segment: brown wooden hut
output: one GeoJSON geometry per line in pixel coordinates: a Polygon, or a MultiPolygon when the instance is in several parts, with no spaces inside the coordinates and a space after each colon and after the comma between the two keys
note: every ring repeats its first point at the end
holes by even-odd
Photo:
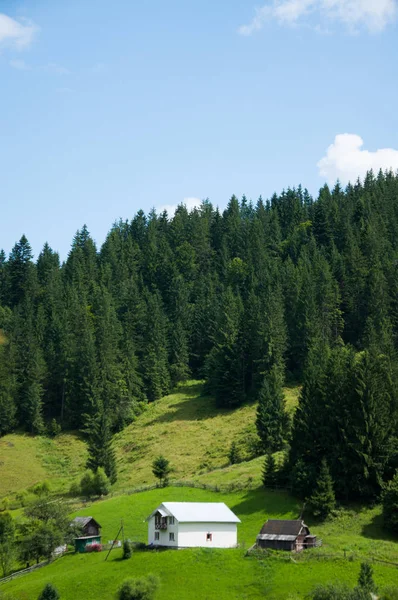
{"type": "Polygon", "coordinates": [[[89,516],[90,517],[76,517],[73,521],[71,525],[75,527],[79,530],[80,535],[75,538],[75,552],[85,552],[87,546],[96,543],[101,544],[101,536],[100,531],[101,527],[97,521],[93,517],[89,516]]]}
{"type": "Polygon", "coordinates": [[[309,528],[306,525],[303,520],[268,520],[263,526],[257,538],[257,546],[261,548],[268,548],[276,550],[300,551],[307,548],[316,546],[316,536],[310,534],[309,528]]]}

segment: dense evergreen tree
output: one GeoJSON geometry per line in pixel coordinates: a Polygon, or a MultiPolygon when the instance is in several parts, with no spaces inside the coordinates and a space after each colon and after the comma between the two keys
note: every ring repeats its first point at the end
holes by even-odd
{"type": "Polygon", "coordinates": [[[316,485],[314,491],[309,499],[309,507],[312,513],[317,517],[324,519],[335,509],[335,496],[333,487],[333,483],[326,460],[327,459],[323,459],[319,473],[318,473],[316,485]]]}
{"type": "Polygon", "coordinates": [[[89,417],[86,424],[86,431],[88,438],[88,450],[89,456],[87,462],[87,467],[96,473],[99,468],[103,468],[112,485],[117,479],[117,470],[115,453],[112,444],[112,437],[109,419],[104,410],[103,410],[93,417],[89,417]]]}
{"type": "Polygon", "coordinates": [[[257,431],[261,441],[262,447],[264,452],[274,452],[282,449],[287,430],[287,418],[285,410],[285,405],[281,382],[281,377],[275,365],[264,378],[263,384],[259,394],[256,423],[257,431]]]}
{"type": "MultiPolygon", "coordinates": [[[[103,432],[94,444],[94,433],[90,443],[99,448],[116,431],[131,422],[143,401],[155,401],[190,375],[207,379],[207,387],[220,407],[231,409],[265,394],[264,379],[294,377],[303,385],[299,406],[293,421],[289,467],[295,489],[307,497],[314,492],[323,456],[327,456],[337,498],[378,496],[385,480],[391,479],[398,465],[398,396],[397,392],[398,304],[398,176],[380,172],[348,186],[323,187],[314,199],[300,186],[256,203],[233,196],[222,213],[207,200],[191,213],[181,204],[173,215],[139,212],[129,221],[115,222],[99,252],[85,225],[76,233],[66,262],[60,266],[58,254],[45,244],[35,263],[27,237],[21,236],[8,257],[0,250],[0,436],[18,426],[38,433],[55,418],[65,428],[85,429],[90,421],[103,432]]],[[[265,410],[263,397],[259,407],[262,423],[279,423],[284,409],[280,386],[265,410]]],[[[280,430],[275,441],[264,442],[263,452],[282,444],[280,430]]]]}

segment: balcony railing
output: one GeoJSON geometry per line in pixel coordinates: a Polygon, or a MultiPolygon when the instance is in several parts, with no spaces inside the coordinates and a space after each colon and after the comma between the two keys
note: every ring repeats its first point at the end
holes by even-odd
{"type": "Polygon", "coordinates": [[[160,530],[166,530],[167,528],[167,522],[162,522],[159,521],[155,522],[155,529],[160,530]]]}

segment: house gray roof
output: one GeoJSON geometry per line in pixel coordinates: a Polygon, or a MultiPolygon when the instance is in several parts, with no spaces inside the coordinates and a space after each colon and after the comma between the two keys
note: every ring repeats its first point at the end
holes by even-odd
{"type": "Polygon", "coordinates": [[[99,523],[91,516],[87,516],[89,517],[75,517],[72,522],[72,524],[75,524],[83,528],[87,525],[92,521],[94,521],[95,525],[100,528],[100,527],[99,523]]]}
{"type": "Polygon", "coordinates": [[[88,517],[76,517],[73,519],[73,523],[83,527],[89,523],[89,522],[94,518],[90,516],[88,517]]]}
{"type": "Polygon", "coordinates": [[[258,537],[261,539],[278,539],[282,540],[285,536],[293,537],[294,540],[300,533],[300,532],[308,534],[309,530],[303,520],[268,520],[263,526],[258,537]],[[302,532],[303,528],[306,530],[302,532]]]}
{"type": "Polygon", "coordinates": [[[147,520],[154,516],[156,512],[160,512],[163,516],[164,511],[170,516],[174,517],[180,522],[190,522],[197,523],[201,522],[212,523],[216,522],[221,523],[241,523],[240,519],[223,503],[189,502],[164,502],[154,511],[150,515],[147,520]]]}

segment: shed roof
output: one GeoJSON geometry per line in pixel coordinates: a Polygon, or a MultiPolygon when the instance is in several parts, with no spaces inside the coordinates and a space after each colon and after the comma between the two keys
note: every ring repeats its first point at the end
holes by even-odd
{"type": "Polygon", "coordinates": [[[241,523],[240,519],[223,503],[189,502],[164,502],[147,518],[149,519],[157,512],[165,509],[168,515],[176,518],[180,522],[200,522],[237,523],[241,523]]]}
{"type": "Polygon", "coordinates": [[[294,536],[294,538],[298,536],[303,528],[305,528],[309,534],[308,528],[305,524],[303,520],[268,520],[263,526],[260,532],[261,536],[265,535],[280,536],[294,536]]]}
{"type": "Polygon", "coordinates": [[[101,527],[99,523],[91,516],[87,516],[89,517],[75,517],[72,522],[72,524],[75,524],[81,527],[85,527],[86,525],[92,521],[93,521],[98,528],[100,528],[101,527]]]}

